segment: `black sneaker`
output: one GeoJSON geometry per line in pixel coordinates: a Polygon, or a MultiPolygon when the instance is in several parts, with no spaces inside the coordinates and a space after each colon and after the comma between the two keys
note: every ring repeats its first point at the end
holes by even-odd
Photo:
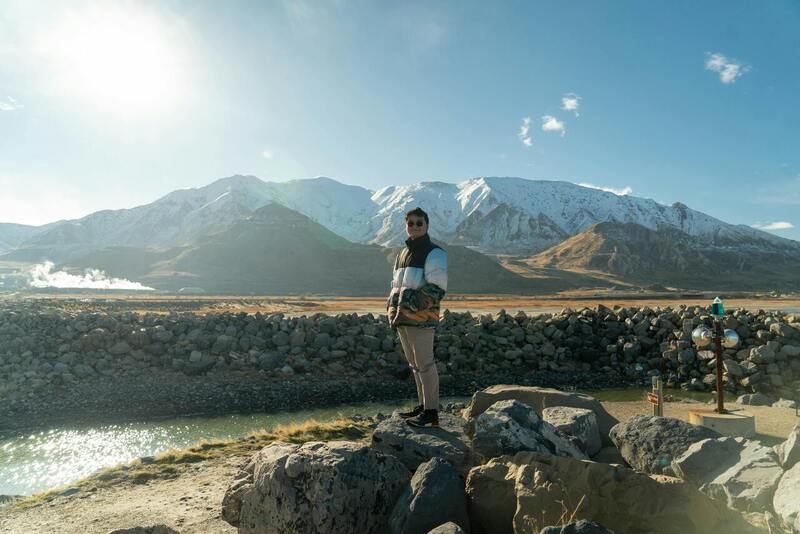
{"type": "Polygon", "coordinates": [[[402,418],[406,419],[412,417],[417,416],[423,413],[424,409],[423,405],[417,405],[411,410],[407,412],[399,412],[398,415],[402,418]]]}
{"type": "Polygon", "coordinates": [[[407,424],[414,427],[425,427],[429,425],[432,427],[439,427],[438,410],[431,409],[429,410],[425,410],[420,414],[415,417],[412,417],[406,420],[407,424]]]}

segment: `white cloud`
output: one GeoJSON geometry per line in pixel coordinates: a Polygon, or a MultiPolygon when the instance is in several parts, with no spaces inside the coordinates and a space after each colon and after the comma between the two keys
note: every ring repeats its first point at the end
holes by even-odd
{"type": "Polygon", "coordinates": [[[269,160],[273,158],[274,154],[273,150],[270,149],[266,149],[261,152],[261,154],[264,158],[269,160]]]}
{"type": "Polygon", "coordinates": [[[13,111],[19,109],[23,107],[19,102],[12,97],[8,96],[5,100],[0,99],[0,112],[5,111],[13,111]]]}
{"type": "Polygon", "coordinates": [[[526,117],[522,119],[522,124],[518,133],[518,137],[525,146],[531,147],[533,143],[532,142],[532,138],[530,137],[531,117],[526,117]]]}
{"type": "Polygon", "coordinates": [[[722,54],[718,53],[708,54],[705,64],[706,70],[710,70],[719,73],[720,81],[725,84],[733,83],[739,77],[750,70],[750,66],[736,60],[728,58],[722,54]]]}
{"type": "Polygon", "coordinates": [[[777,222],[765,223],[757,223],[752,225],[752,227],[763,230],[782,230],[791,229],[795,227],[791,222],[781,221],[775,221],[777,222]]]}
{"type": "Polygon", "coordinates": [[[554,117],[549,115],[542,116],[542,131],[558,131],[563,138],[566,132],[565,124],[554,117]]]}
{"type": "Polygon", "coordinates": [[[49,261],[31,267],[28,273],[30,287],[45,288],[49,287],[58,288],[112,289],[135,290],[153,290],[153,288],[126,279],[114,278],[109,278],[104,271],[96,269],[86,269],[83,275],[75,275],[62,271],[53,272],[54,264],[49,261]]]}
{"type": "Polygon", "coordinates": [[[600,186],[584,182],[582,182],[577,185],[584,187],[601,190],[603,191],[612,193],[619,196],[623,196],[631,194],[633,190],[629,185],[621,189],[617,189],[613,188],[600,186]]]}
{"type": "Polygon", "coordinates": [[[579,117],[579,107],[581,98],[579,95],[572,93],[568,93],[563,95],[562,99],[562,104],[561,109],[567,111],[574,113],[575,117],[579,117]]]}

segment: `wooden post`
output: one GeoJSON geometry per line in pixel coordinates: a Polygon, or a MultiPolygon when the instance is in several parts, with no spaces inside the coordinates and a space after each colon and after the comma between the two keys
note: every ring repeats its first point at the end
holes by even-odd
{"type": "Polygon", "coordinates": [[[648,401],[652,404],[654,416],[663,416],[663,383],[661,378],[653,376],[651,379],[652,389],[651,394],[648,395],[648,401]]]}

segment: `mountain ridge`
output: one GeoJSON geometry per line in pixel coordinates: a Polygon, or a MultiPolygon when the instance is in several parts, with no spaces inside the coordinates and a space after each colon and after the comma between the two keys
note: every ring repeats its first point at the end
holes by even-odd
{"type": "MultiPolygon", "coordinates": [[[[513,177],[478,177],[456,183],[424,181],[413,184],[387,186],[374,191],[358,186],[345,184],[325,176],[281,182],[267,182],[250,175],[235,175],[217,180],[203,187],[175,190],[150,203],[122,210],[102,210],[78,219],[52,223],[30,233],[27,239],[12,241],[17,248],[54,249],[55,255],[68,254],[70,239],[79,245],[84,241],[93,246],[135,245],[148,246],[183,245],[212,226],[227,226],[272,200],[304,214],[351,241],[389,246],[400,245],[404,238],[403,213],[420,204],[431,216],[431,233],[445,240],[491,253],[537,253],[597,223],[607,221],[632,222],[654,230],[675,228],[711,244],[736,246],[746,244],[800,251],[800,242],[741,225],[729,224],[679,203],[666,206],[649,199],[615,194],[562,181],[535,180],[513,177]],[[73,234],[65,233],[64,226],[72,226],[73,234]]],[[[9,240],[0,228],[0,242],[9,240]]]]}

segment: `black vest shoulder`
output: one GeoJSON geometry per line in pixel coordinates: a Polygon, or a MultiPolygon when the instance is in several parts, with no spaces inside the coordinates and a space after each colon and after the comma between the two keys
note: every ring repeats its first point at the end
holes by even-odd
{"type": "Polygon", "coordinates": [[[441,247],[432,242],[427,234],[416,240],[406,240],[406,247],[398,253],[395,263],[395,268],[412,267],[424,268],[425,262],[430,251],[441,247]]]}

